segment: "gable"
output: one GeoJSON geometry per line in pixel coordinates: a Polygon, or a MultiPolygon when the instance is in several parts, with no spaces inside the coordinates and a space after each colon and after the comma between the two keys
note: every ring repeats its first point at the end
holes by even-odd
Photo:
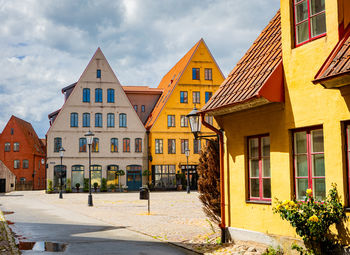
{"type": "Polygon", "coordinates": [[[120,113],[126,113],[128,117],[128,123],[132,123],[129,129],[139,130],[145,130],[143,124],[134,110],[119,81],[115,75],[108,62],[99,47],[98,48],[65,102],[63,106],[49,130],[48,133],[52,130],[62,130],[70,128],[70,113],[77,112],[78,114],[79,127],[82,127],[82,113],[86,112],[90,114],[90,126],[93,127],[94,114],[98,112],[102,113],[103,127],[106,127],[107,117],[106,117],[108,113],[114,113],[116,116],[120,113]],[[115,99],[114,103],[107,103],[107,89],[114,89],[115,93],[115,99]],[[90,102],[83,102],[83,89],[85,88],[90,89],[90,102]],[[95,89],[102,89],[102,102],[95,102],[95,89]],[[97,78],[97,69],[101,70],[101,78],[97,78]]]}

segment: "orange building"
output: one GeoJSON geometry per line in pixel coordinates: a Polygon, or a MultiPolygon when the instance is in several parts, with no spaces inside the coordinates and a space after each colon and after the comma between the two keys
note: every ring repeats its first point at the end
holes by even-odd
{"type": "Polygon", "coordinates": [[[45,188],[45,147],[41,140],[38,137],[31,124],[12,115],[0,136],[0,149],[1,147],[0,160],[16,175],[16,189],[18,190],[25,189],[30,190],[34,189],[37,190],[45,188]]]}

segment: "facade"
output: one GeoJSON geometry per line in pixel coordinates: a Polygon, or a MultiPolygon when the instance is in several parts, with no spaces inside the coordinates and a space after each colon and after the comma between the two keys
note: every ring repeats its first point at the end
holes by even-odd
{"type": "Polygon", "coordinates": [[[14,173],[9,169],[6,166],[1,160],[0,163],[0,193],[10,192],[15,190],[16,177],[14,173]]]}
{"type": "Polygon", "coordinates": [[[349,198],[349,133],[350,115],[349,111],[350,93],[349,65],[350,25],[350,2],[345,0],[308,1],[282,0],[280,10],[236,66],[213,97],[201,110],[201,114],[212,115],[224,131],[223,178],[224,186],[224,224],[233,239],[254,239],[271,245],[288,239],[280,237],[298,238],[293,228],[272,211],[274,196],[281,200],[294,198],[304,200],[306,188],[311,188],[316,199],[324,199],[332,183],[336,183],[340,194],[346,207],[350,207],[349,198]]]}
{"type": "MultiPolygon", "coordinates": [[[[174,189],[179,182],[176,178],[176,173],[180,173],[187,169],[187,159],[184,152],[189,148],[190,154],[188,160],[188,164],[190,171],[190,184],[192,189],[197,189],[197,176],[196,167],[198,163],[201,146],[205,146],[199,140],[195,140],[190,128],[186,115],[196,106],[198,108],[202,107],[210,98],[219,87],[219,85],[224,80],[224,76],[221,71],[210,52],[203,39],[201,39],[176,64],[162,79],[158,85],[158,89],[163,90],[162,94],[146,122],[145,125],[149,135],[149,169],[152,175],[152,182],[156,189],[174,189]]],[[[208,129],[204,129],[203,134],[214,134],[208,129]]],[[[210,117],[210,123],[213,119],[210,117]]]]}
{"type": "Polygon", "coordinates": [[[1,148],[0,159],[12,173],[14,173],[16,177],[16,190],[32,190],[45,189],[45,146],[38,137],[31,124],[21,119],[14,116],[11,117],[0,136],[0,146],[1,148]]]}
{"type": "Polygon", "coordinates": [[[138,190],[142,183],[142,173],[147,162],[146,131],[143,124],[132,106],[121,85],[99,47],[78,81],[62,90],[65,95],[65,102],[61,109],[49,115],[51,126],[47,133],[47,179],[52,180],[55,188],[59,187],[59,179],[61,172],[63,176],[63,182],[65,186],[68,177],[71,181],[72,189],[78,182],[83,188],[85,178],[89,176],[88,168],[89,164],[88,153],[89,149],[85,135],[88,131],[94,132],[94,139],[91,149],[91,164],[92,184],[96,182],[100,188],[102,178],[106,178],[108,187],[112,184],[117,185],[127,185],[129,190],[138,190]],[[59,150],[61,146],[65,149],[62,166],[60,160],[59,150]],[[126,174],[120,177],[120,183],[116,174],[117,170],[124,170],[126,174]]]}

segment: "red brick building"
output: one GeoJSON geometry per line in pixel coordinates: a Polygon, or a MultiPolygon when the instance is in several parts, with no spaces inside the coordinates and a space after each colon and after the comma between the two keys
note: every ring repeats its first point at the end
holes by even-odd
{"type": "Polygon", "coordinates": [[[45,158],[46,152],[44,144],[38,137],[31,124],[12,115],[0,136],[0,159],[16,176],[16,190],[32,190],[45,189],[45,158]]]}

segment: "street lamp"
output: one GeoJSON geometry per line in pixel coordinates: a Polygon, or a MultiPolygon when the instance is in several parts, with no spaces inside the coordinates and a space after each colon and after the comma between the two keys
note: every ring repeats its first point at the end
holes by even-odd
{"type": "Polygon", "coordinates": [[[93,141],[93,137],[94,135],[90,130],[83,136],[86,136],[87,140],[87,142],[89,149],[89,189],[88,202],[88,206],[93,206],[93,203],[91,191],[91,146],[93,141]]]}
{"type": "Polygon", "coordinates": [[[188,195],[190,192],[190,188],[189,173],[189,168],[188,159],[190,150],[187,148],[185,149],[185,153],[187,160],[187,188],[186,188],[188,195]]]}
{"type": "Polygon", "coordinates": [[[62,147],[61,146],[59,150],[61,162],[60,169],[60,187],[59,198],[62,199],[63,199],[62,191],[63,177],[63,167],[62,163],[65,149],[62,147]]]}
{"type": "Polygon", "coordinates": [[[198,114],[199,112],[195,106],[194,107],[194,108],[187,116],[189,120],[190,124],[191,131],[194,135],[196,140],[199,136],[198,135],[201,129],[201,123],[199,114],[198,114]]]}

